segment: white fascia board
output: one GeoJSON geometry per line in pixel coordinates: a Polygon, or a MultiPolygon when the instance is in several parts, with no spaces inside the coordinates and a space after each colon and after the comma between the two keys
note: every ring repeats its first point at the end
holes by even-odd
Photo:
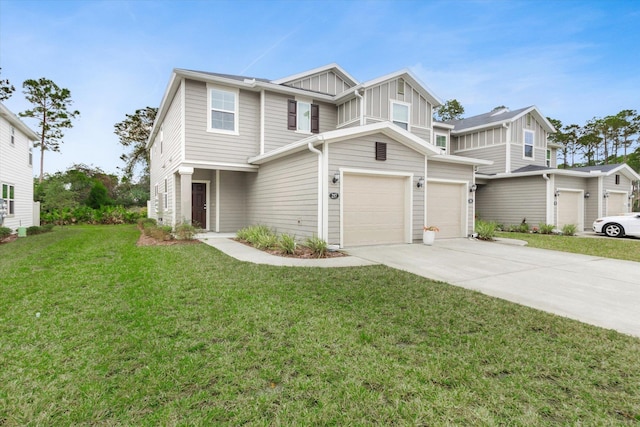
{"type": "Polygon", "coordinates": [[[310,142],[315,145],[319,142],[325,142],[332,143],[377,133],[381,133],[396,141],[401,143],[425,155],[434,157],[441,156],[441,150],[418,137],[390,123],[385,121],[362,126],[334,130],[311,136],[279,148],[263,155],[252,157],[247,160],[249,164],[261,164],[300,151],[306,150],[310,142]]]}
{"type": "Polygon", "coordinates": [[[542,175],[561,175],[579,177],[584,178],[597,177],[603,174],[599,173],[592,173],[580,171],[576,171],[557,169],[550,169],[548,170],[542,170],[525,172],[511,173],[499,173],[495,175],[490,175],[482,176],[482,178],[493,180],[494,179],[499,179],[517,177],[522,177],[542,175]]]}
{"type": "Polygon", "coordinates": [[[636,172],[629,166],[625,163],[616,168],[609,171],[605,173],[606,177],[616,173],[617,172],[622,172],[628,177],[633,180],[640,180],[640,175],[636,172]]]}
{"type": "Polygon", "coordinates": [[[167,106],[168,99],[172,99],[180,85],[181,79],[178,78],[177,69],[174,69],[171,74],[170,80],[164,93],[159,107],[157,112],[156,117],[146,144],[146,149],[150,149],[160,126],[167,112],[168,104],[167,106]]]}
{"type": "Polygon", "coordinates": [[[460,130],[452,130],[451,133],[454,136],[460,136],[468,133],[472,133],[481,130],[485,129],[489,129],[503,126],[506,123],[511,123],[511,118],[506,120],[498,121],[467,128],[460,130]]]}
{"type": "Polygon", "coordinates": [[[334,69],[336,70],[338,75],[350,81],[353,85],[357,85],[359,82],[341,67],[336,63],[331,63],[326,65],[302,72],[289,76],[272,81],[272,83],[277,84],[281,84],[300,79],[315,74],[334,69]]]}
{"type": "Polygon", "coordinates": [[[434,119],[433,123],[434,131],[436,127],[437,128],[453,130],[455,127],[454,125],[436,121],[434,119]]]}
{"type": "Polygon", "coordinates": [[[429,157],[429,161],[436,161],[441,162],[461,164],[472,165],[479,165],[488,166],[493,164],[493,161],[468,157],[452,155],[439,154],[435,156],[429,157]]]}
{"type": "Polygon", "coordinates": [[[367,87],[374,86],[388,80],[391,80],[400,77],[408,78],[413,85],[421,89],[426,98],[431,101],[434,107],[442,105],[443,103],[425,84],[421,82],[419,78],[408,69],[403,69],[362,83],[362,87],[367,87]]]}
{"type": "Polygon", "coordinates": [[[0,115],[4,118],[13,126],[23,133],[28,139],[32,141],[36,141],[40,139],[38,135],[31,129],[16,115],[7,108],[4,104],[0,103],[0,115]]]}

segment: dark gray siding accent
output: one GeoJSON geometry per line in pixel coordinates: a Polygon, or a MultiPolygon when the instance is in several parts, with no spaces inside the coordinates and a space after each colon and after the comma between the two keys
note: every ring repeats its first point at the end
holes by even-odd
{"type": "MultiPolygon", "coordinates": [[[[269,92],[265,92],[265,153],[313,135],[310,133],[303,133],[288,129],[287,119],[288,115],[287,107],[289,99],[294,99],[290,96],[269,92]]],[[[319,105],[319,131],[320,133],[336,129],[337,110],[336,106],[326,103],[313,100],[313,103],[319,105]]]]}
{"type": "Polygon", "coordinates": [[[524,218],[530,226],[546,223],[546,181],[540,176],[491,180],[485,185],[479,185],[476,194],[476,216],[482,220],[495,221],[506,226],[520,224],[524,218]]]}
{"type": "Polygon", "coordinates": [[[246,163],[247,158],[259,154],[259,93],[240,90],[239,95],[239,135],[233,135],[221,134],[207,131],[207,88],[204,82],[186,80],[185,109],[186,144],[185,155],[185,160],[236,163],[246,163]]]}
{"type": "MultiPolygon", "coordinates": [[[[340,184],[334,184],[330,181],[335,172],[343,168],[377,171],[410,173],[414,173],[414,180],[424,175],[424,166],[425,156],[381,134],[377,134],[334,143],[329,146],[328,178],[329,182],[329,192],[339,192],[340,184]],[[375,142],[387,143],[387,161],[375,161],[375,142]]],[[[412,235],[414,240],[422,240],[422,230],[424,215],[424,190],[413,187],[413,213],[412,235]]],[[[328,239],[330,243],[340,243],[340,199],[329,199],[328,203],[329,225],[328,239]]]]}
{"type": "Polygon", "coordinates": [[[265,224],[273,228],[279,233],[288,233],[296,236],[299,240],[316,235],[318,230],[318,156],[312,152],[307,151],[298,153],[261,165],[257,173],[251,173],[246,175],[247,193],[247,224],[265,224]]]}

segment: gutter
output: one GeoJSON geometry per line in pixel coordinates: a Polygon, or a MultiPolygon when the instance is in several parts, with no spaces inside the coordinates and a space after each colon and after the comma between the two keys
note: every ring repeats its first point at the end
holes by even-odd
{"type": "Polygon", "coordinates": [[[357,88],[354,90],[354,94],[359,98],[360,107],[359,109],[360,115],[360,126],[364,126],[364,99],[362,95],[360,94],[358,89],[357,88]]]}

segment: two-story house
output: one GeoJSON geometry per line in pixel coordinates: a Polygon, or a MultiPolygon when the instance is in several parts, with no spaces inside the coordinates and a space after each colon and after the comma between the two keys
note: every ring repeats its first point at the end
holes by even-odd
{"type": "Polygon", "coordinates": [[[524,220],[531,225],[542,223],[556,225],[558,229],[567,224],[575,224],[579,230],[588,229],[597,217],[629,212],[632,205],[632,185],[640,176],[626,164],[607,165],[594,167],[567,169],[556,169],[557,147],[548,141],[548,135],[556,130],[535,106],[511,111],[506,108],[436,126],[436,133],[448,138],[447,152],[460,156],[467,156],[494,161],[491,165],[478,165],[476,177],[476,214],[483,219],[496,221],[507,225],[520,223],[524,220]]]}
{"type": "Polygon", "coordinates": [[[433,109],[442,102],[407,69],[365,82],[359,82],[335,63],[326,66],[277,80],[271,80],[179,69],[174,70],[164,95],[147,145],[151,159],[151,216],[169,224],[190,222],[215,232],[232,232],[250,224],[264,224],[301,238],[315,235],[340,246],[388,243],[409,243],[421,239],[424,224],[440,227],[440,237],[463,237],[473,233],[475,210],[475,167],[489,167],[493,161],[457,155],[435,145],[437,138],[432,117],[433,109]]]}
{"type": "Polygon", "coordinates": [[[0,219],[0,225],[15,230],[20,227],[28,227],[34,225],[34,214],[39,219],[39,211],[34,213],[33,190],[33,168],[32,164],[33,158],[33,142],[38,140],[38,136],[14,114],[0,102],[0,208],[2,212],[0,219]]]}

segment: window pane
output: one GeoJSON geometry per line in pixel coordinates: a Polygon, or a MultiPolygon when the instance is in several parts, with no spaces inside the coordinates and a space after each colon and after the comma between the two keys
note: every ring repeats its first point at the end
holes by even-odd
{"type": "Polygon", "coordinates": [[[297,109],[297,129],[301,131],[305,131],[309,132],[311,128],[310,124],[311,120],[311,108],[310,103],[298,102],[297,109]]]}
{"type": "Polygon", "coordinates": [[[524,156],[528,158],[533,158],[533,146],[531,145],[525,145],[524,148],[524,156]]]}
{"type": "Polygon", "coordinates": [[[11,201],[9,201],[8,213],[11,214],[15,214],[15,203],[12,199],[11,201]]]}
{"type": "Polygon", "coordinates": [[[408,130],[408,124],[404,122],[402,122],[394,121],[393,123],[402,128],[406,130],[408,130]]]}
{"type": "Polygon", "coordinates": [[[215,89],[211,89],[211,108],[218,110],[235,111],[235,93],[231,92],[223,91],[215,89]]]}
{"type": "Polygon", "coordinates": [[[234,125],[235,127],[234,114],[230,113],[216,111],[212,111],[212,123],[211,128],[217,129],[233,131],[235,130],[234,125]]]}
{"type": "Polygon", "coordinates": [[[532,132],[525,132],[524,137],[525,135],[525,144],[533,145],[534,135],[532,132]]]}
{"type": "Polygon", "coordinates": [[[409,107],[405,105],[399,104],[395,104],[394,102],[393,107],[393,116],[392,118],[394,122],[397,121],[408,123],[409,119],[409,107]]]}
{"type": "Polygon", "coordinates": [[[436,138],[436,146],[441,147],[446,147],[446,136],[441,135],[437,135],[436,138]]]}
{"type": "Polygon", "coordinates": [[[9,186],[9,197],[10,199],[14,199],[14,186],[9,186]]]}
{"type": "Polygon", "coordinates": [[[5,184],[3,184],[2,187],[2,197],[3,199],[7,199],[8,195],[8,186],[5,184]]]}

